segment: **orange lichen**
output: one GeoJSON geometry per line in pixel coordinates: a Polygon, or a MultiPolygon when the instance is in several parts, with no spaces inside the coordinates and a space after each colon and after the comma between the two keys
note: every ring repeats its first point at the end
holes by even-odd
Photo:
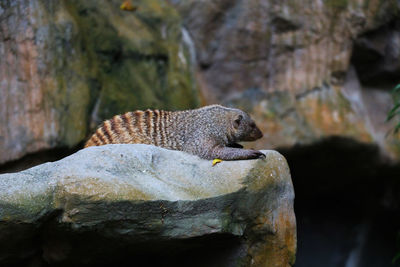
{"type": "Polygon", "coordinates": [[[135,11],[139,8],[138,7],[133,5],[131,2],[132,1],[125,1],[121,4],[120,8],[121,10],[128,11],[135,11]]]}

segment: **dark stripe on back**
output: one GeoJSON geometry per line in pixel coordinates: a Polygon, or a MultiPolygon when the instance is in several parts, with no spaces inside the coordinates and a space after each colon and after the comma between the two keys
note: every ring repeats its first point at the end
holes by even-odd
{"type": "Polygon", "coordinates": [[[154,110],[152,113],[152,117],[153,137],[153,141],[156,146],[159,146],[158,137],[159,134],[157,125],[159,125],[159,112],[158,110],[154,110]]]}
{"type": "Polygon", "coordinates": [[[120,119],[121,117],[123,127],[127,128],[128,129],[129,129],[128,126],[129,123],[127,117],[126,118],[126,113],[121,115],[120,114],[120,119]]]}
{"type": "Polygon", "coordinates": [[[146,133],[145,131],[146,136],[150,138],[150,140],[154,140],[153,139],[151,135],[151,128],[149,127],[152,127],[151,120],[151,112],[150,110],[146,110],[144,114],[144,120],[146,123],[145,122],[146,128],[146,133]]]}
{"type": "Polygon", "coordinates": [[[130,136],[132,135],[131,126],[130,128],[129,118],[127,117],[127,113],[123,114],[120,116],[122,120],[122,126],[126,129],[127,129],[130,136]]]}
{"type": "Polygon", "coordinates": [[[137,128],[139,133],[142,134],[143,134],[142,123],[141,125],[142,116],[143,112],[141,111],[136,111],[132,114],[134,114],[135,120],[135,125],[134,123],[135,128],[137,128]]]}
{"type": "Polygon", "coordinates": [[[159,111],[161,112],[160,117],[161,117],[160,120],[160,129],[161,145],[166,146],[165,141],[166,136],[165,135],[165,129],[167,125],[166,120],[167,122],[165,115],[165,111],[163,110],[159,111]]]}
{"type": "Polygon", "coordinates": [[[110,120],[111,127],[111,131],[116,134],[119,135],[120,135],[120,130],[116,121],[116,120],[118,116],[115,116],[114,118],[110,120]]]}
{"type": "Polygon", "coordinates": [[[110,131],[107,126],[106,128],[106,125],[108,124],[104,123],[102,128],[101,129],[103,133],[105,138],[108,140],[107,144],[110,143],[112,143],[112,139],[110,131]]]}
{"type": "Polygon", "coordinates": [[[99,139],[96,134],[94,134],[91,139],[91,140],[96,146],[100,146],[101,144],[99,139]]]}
{"type": "Polygon", "coordinates": [[[101,133],[100,132],[101,128],[97,130],[95,134],[95,135],[101,142],[101,144],[105,144],[107,143],[105,139],[103,134],[101,133]]]}

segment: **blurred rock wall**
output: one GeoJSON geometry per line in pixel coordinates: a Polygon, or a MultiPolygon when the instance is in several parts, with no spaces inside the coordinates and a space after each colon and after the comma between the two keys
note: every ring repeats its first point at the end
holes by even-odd
{"type": "Polygon", "coordinates": [[[329,136],[349,137],[361,142],[378,144],[387,156],[398,159],[400,155],[399,135],[395,136],[388,134],[394,125],[385,123],[386,116],[392,105],[392,100],[389,92],[400,80],[400,22],[398,1],[384,0],[269,1],[249,0],[184,1],[171,0],[181,13],[195,43],[198,62],[197,78],[207,103],[221,102],[243,108],[251,112],[265,133],[264,138],[257,143],[257,147],[289,147],[295,144],[309,144],[329,136]]]}
{"type": "Polygon", "coordinates": [[[50,148],[63,147],[73,147],[84,140],[92,128],[103,120],[116,114],[135,109],[153,108],[182,109],[198,106],[198,96],[193,79],[194,75],[187,44],[183,41],[180,15],[173,7],[161,0],[136,1],[138,8],[135,12],[120,10],[121,1],[88,1],[16,0],[18,1],[0,1],[0,95],[0,163],[17,159],[27,154],[50,148]]]}
{"type": "Polygon", "coordinates": [[[135,11],[120,10],[121,1],[82,1],[18,0],[0,2],[0,145],[0,163],[17,159],[27,154],[51,148],[74,147],[83,142],[97,124],[113,115],[130,110],[150,108],[183,109],[214,103],[240,107],[251,113],[264,132],[264,138],[254,145],[258,148],[290,147],[296,144],[309,144],[331,136],[347,137],[368,144],[378,144],[385,156],[400,159],[400,137],[389,133],[394,124],[385,122],[386,115],[392,105],[390,89],[400,81],[400,32],[399,3],[394,0],[342,0],[310,1],[230,0],[185,1],[175,0],[132,0],[135,11]]]}

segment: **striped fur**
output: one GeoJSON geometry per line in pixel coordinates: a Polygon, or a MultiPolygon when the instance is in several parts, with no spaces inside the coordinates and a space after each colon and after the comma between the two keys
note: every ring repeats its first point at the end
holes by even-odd
{"type": "Polygon", "coordinates": [[[218,105],[212,105],[193,110],[177,111],[149,110],[128,112],[124,114],[117,115],[103,123],[90,138],[86,143],[85,147],[106,145],[107,144],[150,144],[170,149],[179,150],[191,153],[207,159],[218,157],[222,159],[242,159],[255,158],[260,156],[261,152],[250,150],[239,149],[240,145],[235,142],[246,141],[253,141],[262,137],[262,134],[248,114],[238,109],[229,108],[218,105]],[[224,147],[230,147],[225,150],[224,147]]]}
{"type": "Polygon", "coordinates": [[[97,146],[109,144],[128,143],[136,143],[151,144],[163,147],[169,147],[168,143],[164,142],[167,140],[167,134],[165,125],[169,125],[170,115],[171,112],[155,110],[140,111],[128,112],[124,114],[117,115],[110,119],[103,122],[103,123],[96,131],[86,143],[84,147],[97,146]]]}

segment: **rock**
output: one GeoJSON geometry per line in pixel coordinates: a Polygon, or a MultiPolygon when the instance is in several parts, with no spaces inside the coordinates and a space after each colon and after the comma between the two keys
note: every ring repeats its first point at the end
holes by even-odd
{"type": "Polygon", "coordinates": [[[77,1],[57,2],[45,0],[18,0],[0,2],[0,95],[0,152],[0,164],[41,150],[63,147],[73,147],[80,143],[98,123],[117,114],[132,110],[154,107],[170,109],[184,109],[198,106],[198,99],[192,72],[191,57],[188,46],[182,36],[181,18],[175,9],[162,0],[134,1],[138,8],[134,13],[120,10],[121,1],[77,1]]]}
{"type": "Polygon", "coordinates": [[[109,145],[87,148],[57,162],[43,164],[21,172],[0,175],[0,264],[47,263],[66,266],[88,264],[122,264],[127,262],[144,263],[148,266],[164,264],[206,266],[290,266],[294,264],[296,247],[296,226],[293,208],[294,194],[289,169],[284,157],[274,151],[264,151],[266,159],[242,161],[225,161],[213,167],[211,162],[182,152],[144,145],[109,145]]]}
{"type": "Polygon", "coordinates": [[[356,69],[361,82],[366,86],[379,87],[383,81],[387,84],[399,83],[400,63],[400,20],[398,19],[366,33],[358,37],[354,45],[354,51],[352,55],[352,62],[356,69]]]}

